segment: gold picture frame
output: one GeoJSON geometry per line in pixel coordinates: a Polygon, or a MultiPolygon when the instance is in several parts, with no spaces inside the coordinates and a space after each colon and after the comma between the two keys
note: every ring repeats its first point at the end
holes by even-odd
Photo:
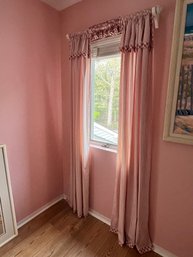
{"type": "Polygon", "coordinates": [[[171,57],[169,78],[167,98],[165,114],[165,118],[164,131],[163,139],[167,141],[173,142],[193,145],[193,0],[177,0],[176,5],[174,25],[172,48],[171,57]]]}

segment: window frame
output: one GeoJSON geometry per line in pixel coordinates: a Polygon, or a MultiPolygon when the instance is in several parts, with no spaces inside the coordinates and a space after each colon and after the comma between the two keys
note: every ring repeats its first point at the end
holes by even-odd
{"type": "Polygon", "coordinates": [[[90,108],[90,145],[96,147],[102,148],[107,150],[109,149],[113,150],[117,150],[118,144],[108,143],[104,141],[96,140],[92,139],[93,134],[94,130],[93,126],[94,126],[93,114],[94,104],[94,100],[93,102],[94,96],[94,84],[95,86],[94,80],[94,76],[93,76],[95,68],[95,63],[96,59],[98,60],[106,58],[110,58],[116,56],[120,56],[120,52],[108,54],[104,56],[97,56],[96,53],[95,49],[97,48],[104,47],[112,46],[112,45],[117,43],[119,44],[121,40],[121,35],[120,35],[110,38],[99,40],[91,44],[91,70],[90,74],[91,78],[91,96],[90,103],[91,101],[90,108]]]}

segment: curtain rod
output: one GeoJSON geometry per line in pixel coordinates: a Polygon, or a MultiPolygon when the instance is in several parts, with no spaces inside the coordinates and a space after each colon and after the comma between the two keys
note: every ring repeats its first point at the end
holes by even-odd
{"type": "Polygon", "coordinates": [[[156,7],[152,7],[152,14],[154,18],[155,28],[158,29],[159,27],[159,17],[161,12],[163,8],[160,6],[154,6],[156,7]]]}
{"type": "MultiPolygon", "coordinates": [[[[155,25],[155,29],[158,29],[159,27],[159,17],[161,12],[163,8],[160,6],[156,6],[152,7],[152,13],[154,20],[155,25]]],[[[69,34],[66,34],[66,37],[69,41],[70,37],[69,39],[69,34]]]]}

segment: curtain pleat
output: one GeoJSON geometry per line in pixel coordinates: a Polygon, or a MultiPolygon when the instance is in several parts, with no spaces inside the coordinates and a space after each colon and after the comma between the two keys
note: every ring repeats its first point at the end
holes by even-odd
{"type": "Polygon", "coordinates": [[[149,189],[150,175],[151,153],[151,146],[152,94],[152,85],[151,81],[152,61],[152,19],[150,11],[146,11],[125,19],[121,43],[120,47],[122,52],[121,56],[122,60],[121,67],[120,98],[119,121],[119,132],[117,160],[116,179],[115,192],[111,225],[111,230],[118,233],[119,242],[121,245],[126,244],[130,247],[136,247],[140,253],[144,253],[152,249],[152,245],[149,234],[149,189]]]}
{"type": "Polygon", "coordinates": [[[121,245],[126,244],[130,247],[136,247],[140,253],[144,253],[152,249],[152,245],[149,233],[149,191],[151,160],[152,114],[152,95],[153,91],[151,78],[152,68],[153,26],[153,22],[151,10],[146,10],[124,18],[120,18],[103,23],[89,28],[86,32],[70,35],[71,84],[72,96],[72,152],[70,204],[75,212],[80,216],[87,216],[89,207],[88,203],[89,195],[89,143],[90,79],[90,42],[107,37],[121,34],[121,42],[120,46],[121,56],[120,106],[119,107],[119,133],[115,190],[111,226],[111,230],[118,233],[119,242],[121,245]]]}
{"type": "Polygon", "coordinates": [[[93,26],[88,29],[88,33],[92,42],[98,40],[110,37],[119,35],[122,33],[123,25],[123,20],[120,16],[119,18],[109,20],[93,26]]]}
{"type": "Polygon", "coordinates": [[[89,140],[89,136],[90,98],[90,70],[89,47],[89,39],[86,34],[79,34],[71,37],[71,53],[70,57],[71,61],[71,97],[72,109],[72,135],[71,139],[72,147],[71,158],[70,189],[70,194],[69,201],[70,205],[79,217],[87,216],[89,208],[89,140]]]}

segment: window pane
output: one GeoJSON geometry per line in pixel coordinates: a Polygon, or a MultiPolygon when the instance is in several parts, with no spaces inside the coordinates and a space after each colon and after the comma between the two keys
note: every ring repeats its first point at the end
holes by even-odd
{"type": "Polygon", "coordinates": [[[97,141],[116,145],[118,138],[118,125],[119,103],[119,96],[120,74],[120,55],[116,55],[102,58],[97,58],[93,59],[92,66],[92,107],[91,118],[92,122],[91,127],[91,139],[97,141]]]}

